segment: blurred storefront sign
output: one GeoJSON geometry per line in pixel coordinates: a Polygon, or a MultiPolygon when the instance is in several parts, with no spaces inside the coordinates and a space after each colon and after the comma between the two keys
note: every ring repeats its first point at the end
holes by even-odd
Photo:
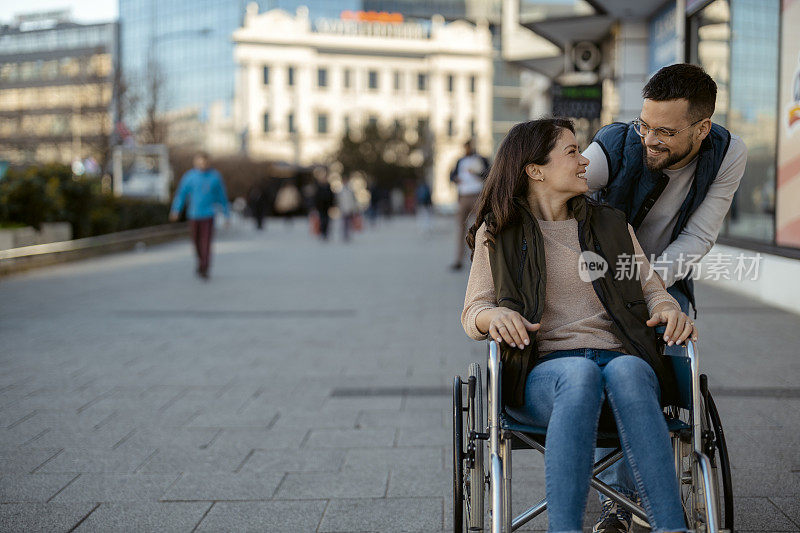
{"type": "Polygon", "coordinates": [[[113,191],[115,196],[127,196],[158,199],[165,202],[169,200],[172,175],[169,164],[168,151],[166,145],[142,145],[133,147],[117,146],[113,152],[113,191]]]}
{"type": "Polygon", "coordinates": [[[428,32],[422,24],[397,22],[391,23],[379,21],[365,21],[358,19],[332,19],[320,18],[315,21],[315,30],[319,33],[323,33],[352,36],[352,35],[374,37],[386,37],[410,39],[422,39],[427,37],[428,32]]]}
{"type": "Polygon", "coordinates": [[[553,84],[551,92],[553,115],[580,119],[582,118],[591,120],[600,118],[602,107],[602,87],[600,84],[588,85],[564,86],[557,84],[553,84]]]}

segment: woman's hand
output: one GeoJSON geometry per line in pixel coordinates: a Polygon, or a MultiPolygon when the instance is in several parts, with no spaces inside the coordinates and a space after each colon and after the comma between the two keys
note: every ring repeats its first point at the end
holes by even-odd
{"type": "Polygon", "coordinates": [[[696,327],[689,317],[669,302],[665,302],[656,306],[651,317],[645,324],[653,328],[659,324],[666,324],[665,332],[663,337],[670,347],[674,344],[681,344],[690,337],[696,342],[698,333],[696,327]]]}
{"type": "Polygon", "coordinates": [[[522,315],[517,312],[504,307],[496,307],[491,309],[487,309],[479,313],[477,319],[479,330],[481,323],[488,323],[488,335],[499,343],[504,341],[512,347],[517,347],[522,348],[530,344],[528,332],[532,332],[536,331],[540,328],[540,324],[533,324],[526,320],[522,315]]]}

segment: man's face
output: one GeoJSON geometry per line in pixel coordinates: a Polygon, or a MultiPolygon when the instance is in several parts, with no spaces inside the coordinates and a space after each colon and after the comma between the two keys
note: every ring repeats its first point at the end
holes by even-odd
{"type": "Polygon", "coordinates": [[[194,157],[193,163],[195,168],[201,170],[207,170],[209,166],[208,163],[208,159],[203,156],[198,155],[194,157]]]}
{"type": "Polygon", "coordinates": [[[657,171],[672,167],[679,163],[687,163],[686,159],[695,147],[694,138],[694,127],[687,128],[693,121],[690,117],[688,100],[682,99],[659,101],[645,99],[642,108],[640,118],[650,129],[661,128],[673,131],[684,130],[671,137],[650,132],[642,140],[645,163],[648,169],[652,171],[657,171]]]}

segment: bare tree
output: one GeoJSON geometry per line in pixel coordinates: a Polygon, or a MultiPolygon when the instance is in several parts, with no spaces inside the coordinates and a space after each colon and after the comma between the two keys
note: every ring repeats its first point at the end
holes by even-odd
{"type": "Polygon", "coordinates": [[[167,123],[161,116],[165,95],[165,76],[162,69],[155,60],[151,59],[148,63],[144,77],[144,115],[138,131],[141,142],[145,144],[165,144],[167,140],[167,123]]]}

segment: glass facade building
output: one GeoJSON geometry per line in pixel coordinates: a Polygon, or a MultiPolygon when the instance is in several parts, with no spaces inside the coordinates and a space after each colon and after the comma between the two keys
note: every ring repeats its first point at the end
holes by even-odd
{"type": "Polygon", "coordinates": [[[69,21],[66,14],[58,12],[53,20],[39,20],[32,27],[25,24],[0,27],[0,158],[16,164],[57,161],[68,164],[75,160],[92,158],[101,166],[107,162],[117,113],[115,85],[115,70],[118,54],[117,38],[118,28],[117,23],[79,24],[69,21]]]}
{"type": "MultiPolygon", "coordinates": [[[[121,36],[121,63],[125,80],[142,93],[157,78],[159,89],[159,112],[197,108],[202,116],[213,102],[223,102],[227,110],[231,108],[234,95],[235,68],[231,36],[234,30],[241,26],[247,4],[253,0],[227,0],[222,2],[213,0],[119,0],[119,17],[121,36]]],[[[268,9],[273,2],[257,1],[261,9],[268,9]]]]}

